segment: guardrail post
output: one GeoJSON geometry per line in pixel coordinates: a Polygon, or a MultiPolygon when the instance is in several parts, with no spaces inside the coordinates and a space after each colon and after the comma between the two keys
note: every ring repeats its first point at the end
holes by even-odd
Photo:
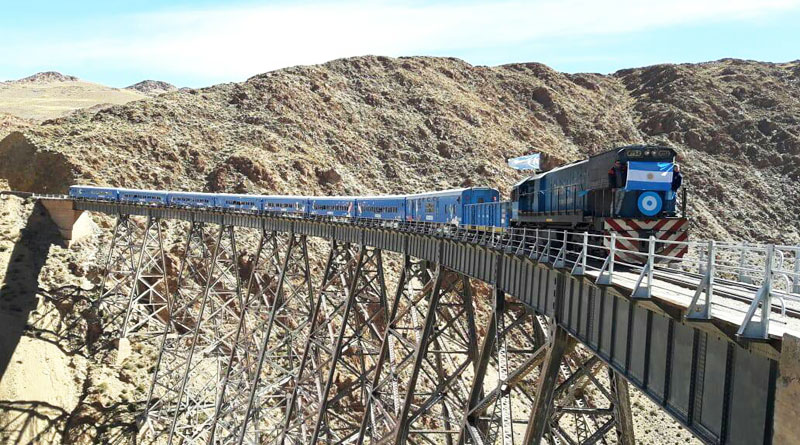
{"type": "Polygon", "coordinates": [[[613,280],[614,268],[616,249],[616,232],[612,232],[610,240],[609,254],[600,270],[596,283],[600,285],[611,285],[613,280]]]}
{"type": "Polygon", "coordinates": [[[771,310],[771,295],[772,265],[775,248],[773,244],[766,247],[766,256],[764,282],[754,298],[736,335],[745,338],[755,340],[767,340],[769,333],[769,321],[771,310]],[[753,321],[756,312],[759,308],[760,304],[760,321],[753,321]]]}
{"type": "Polygon", "coordinates": [[[746,270],[746,258],[747,248],[746,250],[747,244],[744,242],[742,242],[741,247],[741,253],[739,261],[739,268],[738,281],[743,283],[752,284],[752,279],[747,275],[746,270]]]}
{"type": "Polygon", "coordinates": [[[647,262],[639,276],[633,290],[631,297],[637,299],[650,299],[652,292],[652,285],[655,249],[656,238],[652,235],[649,237],[647,262]]]}
{"type": "Polygon", "coordinates": [[[711,316],[711,308],[713,293],[715,266],[715,257],[716,243],[712,239],[708,244],[707,251],[707,259],[705,276],[701,281],[697,288],[691,303],[688,308],[687,313],[685,318],[689,320],[710,320],[711,316]],[[706,296],[703,304],[698,304],[699,298],[705,292],[706,296]]]}
{"type": "Polygon", "coordinates": [[[538,259],[540,263],[541,262],[548,263],[550,259],[550,254],[549,254],[551,246],[551,240],[552,236],[551,233],[551,229],[547,229],[547,242],[546,242],[542,252],[538,259]]]}
{"type": "Polygon", "coordinates": [[[793,282],[792,293],[800,294],[800,247],[797,247],[794,251],[794,269],[792,281],[793,282]]]}
{"type": "Polygon", "coordinates": [[[568,235],[567,230],[563,230],[563,238],[562,245],[553,263],[553,268],[564,268],[566,263],[566,256],[568,239],[568,235]]]}
{"type": "Polygon", "coordinates": [[[588,232],[584,231],[583,236],[582,247],[581,252],[574,265],[572,269],[571,274],[575,276],[582,276],[585,274],[586,268],[588,249],[588,232]]]}

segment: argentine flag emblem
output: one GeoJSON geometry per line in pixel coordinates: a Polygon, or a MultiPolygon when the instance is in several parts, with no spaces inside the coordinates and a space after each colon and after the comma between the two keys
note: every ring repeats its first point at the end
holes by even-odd
{"type": "Polygon", "coordinates": [[[664,191],[671,190],[671,186],[673,177],[673,163],[669,162],[649,162],[629,161],[627,175],[626,190],[649,190],[664,191]]]}

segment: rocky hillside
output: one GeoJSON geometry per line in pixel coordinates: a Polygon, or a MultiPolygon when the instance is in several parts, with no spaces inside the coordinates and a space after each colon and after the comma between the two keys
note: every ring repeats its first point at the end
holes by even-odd
{"type": "Polygon", "coordinates": [[[168,82],[152,80],[145,80],[134,84],[125,88],[129,90],[133,90],[152,96],[156,96],[167,92],[176,91],[178,88],[168,82]]]}
{"type": "Polygon", "coordinates": [[[78,112],[7,137],[0,144],[0,174],[16,189],[62,193],[72,182],[179,189],[291,193],[343,193],[417,191],[464,185],[498,185],[504,192],[520,175],[503,165],[505,158],[533,151],[544,152],[546,166],[571,160],[617,145],[640,142],[668,144],[677,148],[690,184],[696,232],[722,238],[799,240],[800,186],[800,63],[774,64],[729,59],[694,65],[662,65],[620,71],[611,75],[561,73],[536,63],[477,68],[457,59],[358,57],[314,66],[294,67],[256,76],[244,82],[174,92],[97,112],[78,112]]]}

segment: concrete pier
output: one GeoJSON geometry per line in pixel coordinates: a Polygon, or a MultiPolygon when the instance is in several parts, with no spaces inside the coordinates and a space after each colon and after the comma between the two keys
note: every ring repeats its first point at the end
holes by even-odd
{"type": "Polygon", "coordinates": [[[92,224],[88,212],[73,209],[73,200],[41,199],[41,202],[49,213],[50,217],[56,225],[64,241],[65,246],[68,247],[91,233],[92,224]]]}

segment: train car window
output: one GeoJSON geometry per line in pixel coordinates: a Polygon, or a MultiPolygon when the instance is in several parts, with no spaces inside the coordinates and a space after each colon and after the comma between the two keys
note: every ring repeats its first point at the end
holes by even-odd
{"type": "Polygon", "coordinates": [[[433,202],[426,202],[425,205],[425,212],[428,213],[434,213],[435,211],[435,207],[433,202]]]}

